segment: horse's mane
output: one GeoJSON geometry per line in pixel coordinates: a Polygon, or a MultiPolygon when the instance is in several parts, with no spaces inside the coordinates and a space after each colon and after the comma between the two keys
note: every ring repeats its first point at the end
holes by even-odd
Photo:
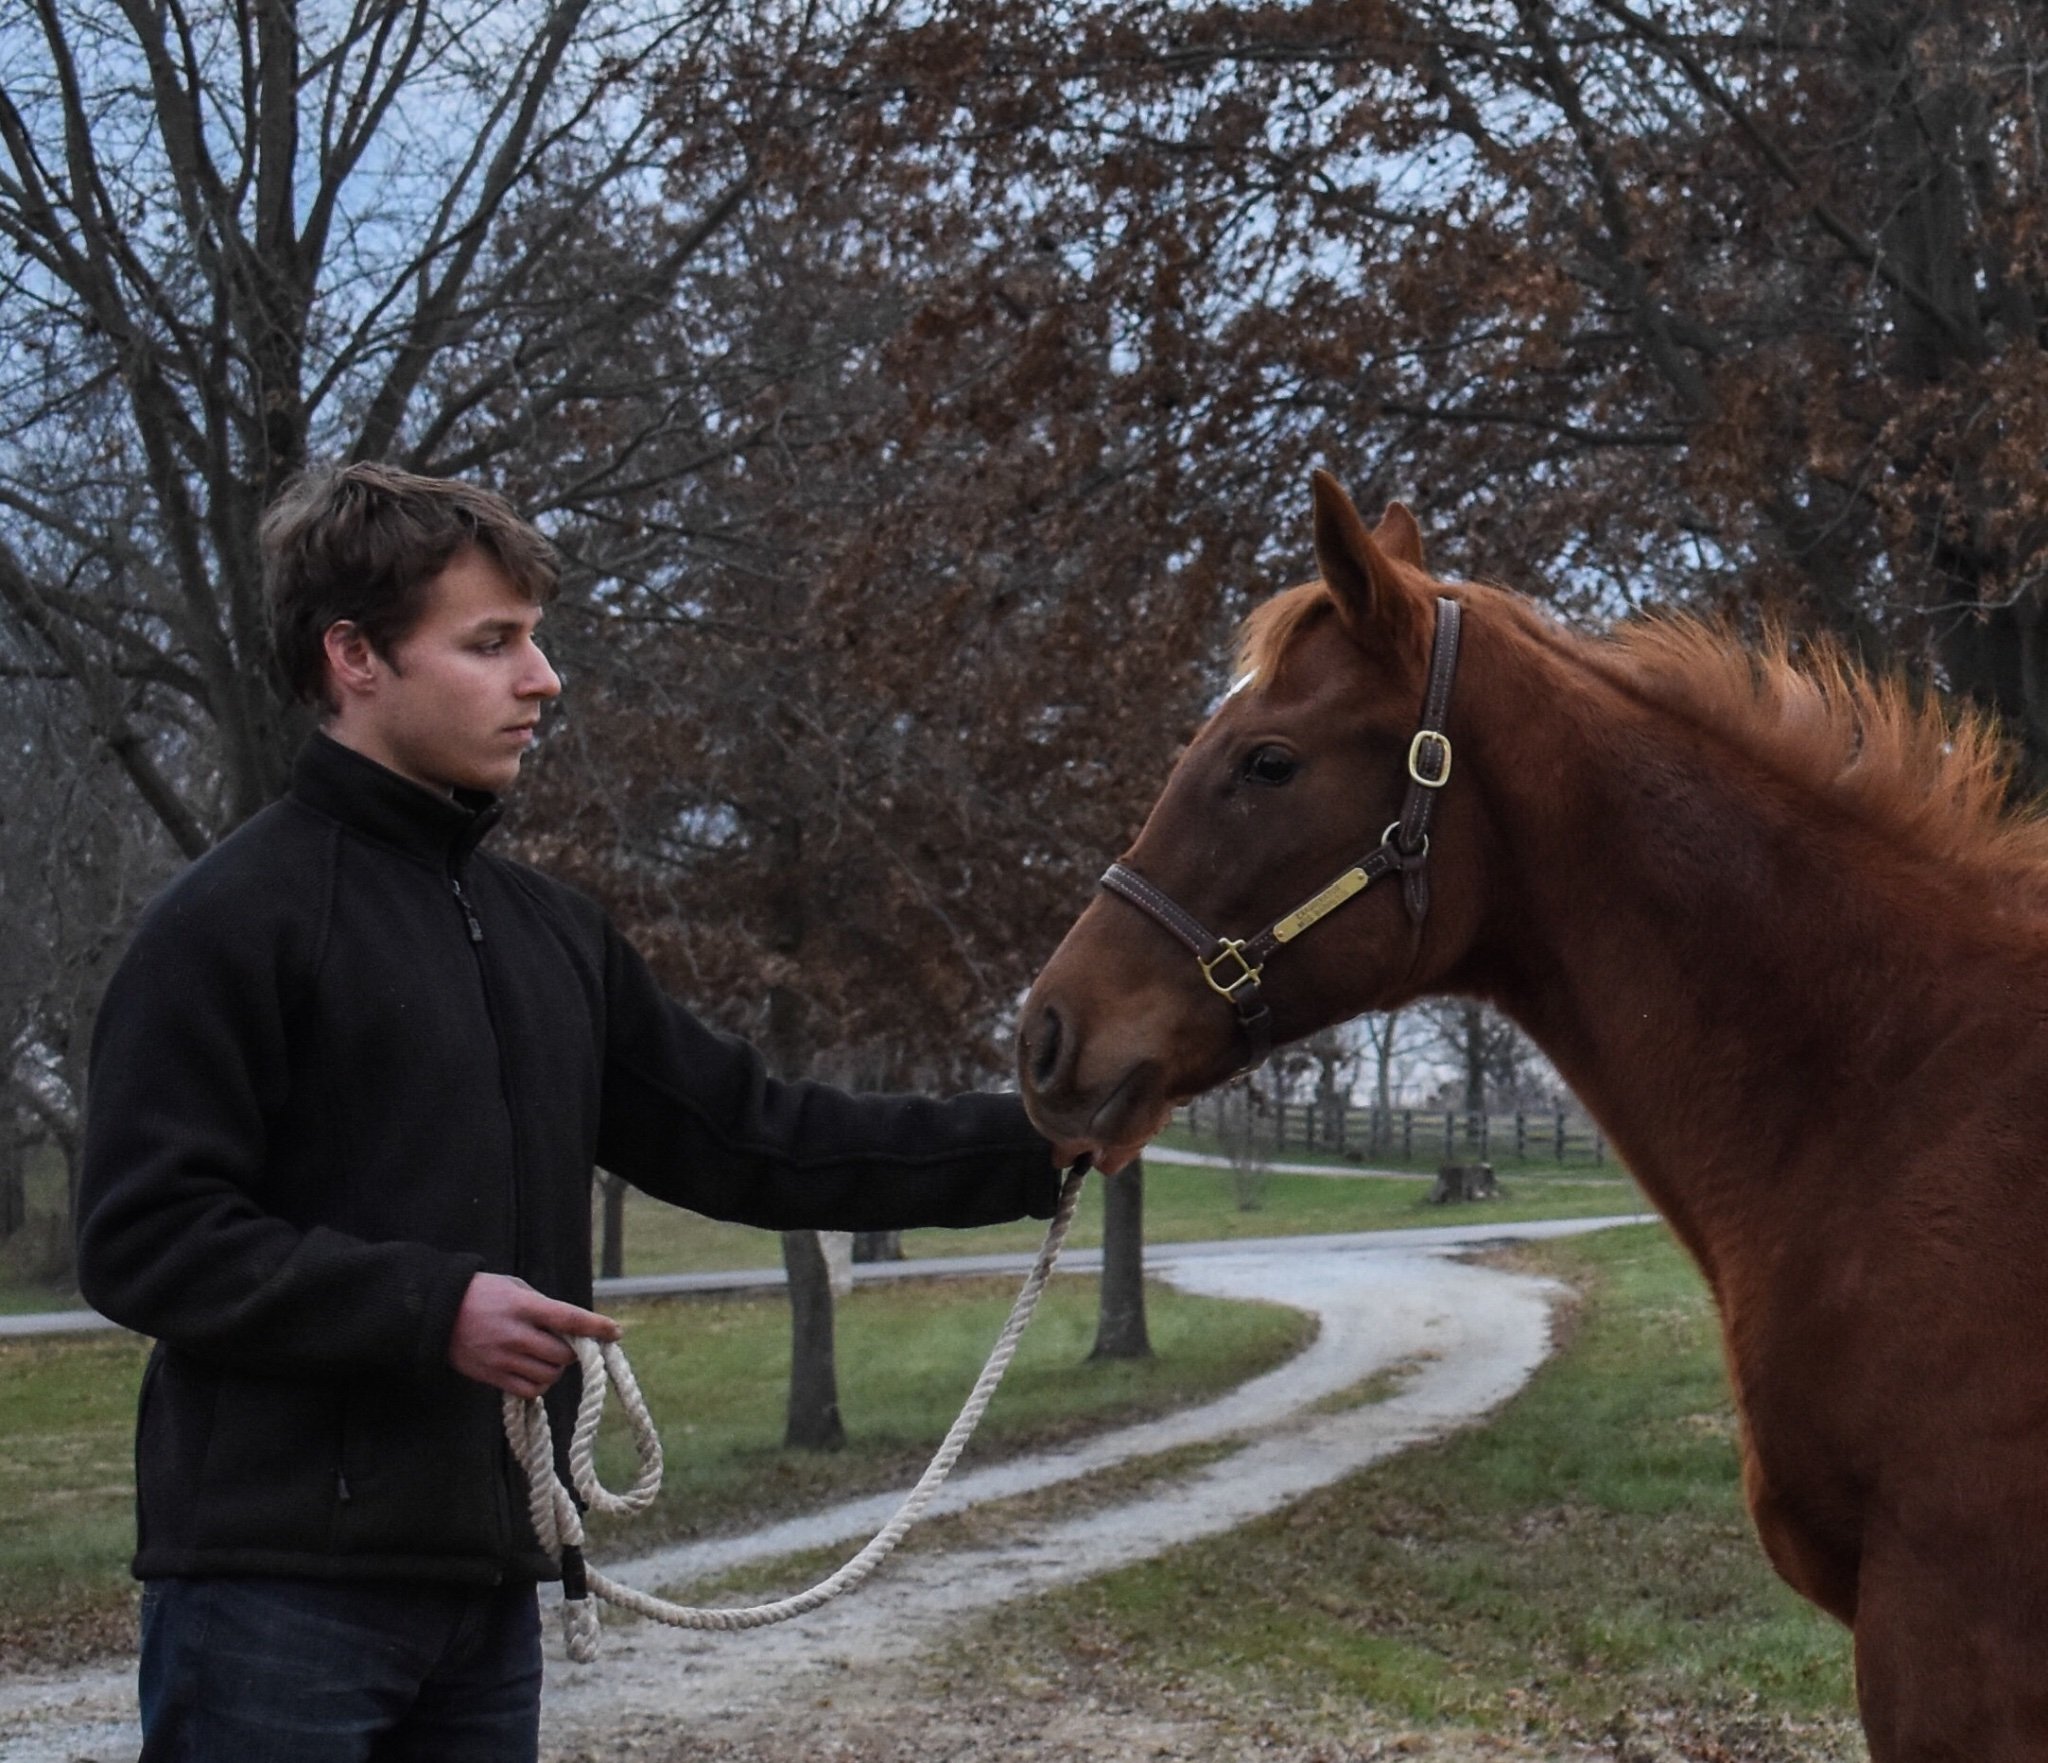
{"type": "MultiPolygon", "coordinates": [[[[1991,719],[1951,708],[1896,676],[1872,676],[1832,638],[1793,638],[1781,629],[1750,645],[1725,626],[1675,614],[1637,618],[1606,638],[1571,635],[1521,599],[1504,593],[1501,601],[1515,610],[1518,633],[1549,651],[1570,653],[1634,697],[1662,706],[1715,733],[1784,782],[1840,804],[1896,842],[1950,864],[2048,885],[2048,821],[2037,804],[2015,809],[2011,750],[1991,719]]],[[[1287,652],[1303,629],[1336,610],[1326,586],[1314,581],[1278,594],[1258,607],[1242,626],[1237,672],[1261,683],[1277,678],[1287,652]]]]}
{"type": "Polygon", "coordinates": [[[1949,864],[2007,873],[2024,872],[2048,886],[2048,825],[2036,807],[2014,808],[2012,754],[1994,722],[1977,712],[1954,708],[1895,674],[1874,676],[1831,637],[1799,638],[1775,628],[1758,644],[1747,644],[1724,626],[1678,615],[1635,619],[1607,639],[1592,642],[1643,695],[1717,732],[1775,776],[1844,806],[1897,843],[1949,864]]]}

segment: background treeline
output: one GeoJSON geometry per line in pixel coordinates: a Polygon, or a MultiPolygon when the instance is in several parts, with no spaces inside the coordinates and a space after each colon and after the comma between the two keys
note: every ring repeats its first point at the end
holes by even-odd
{"type": "Polygon", "coordinates": [[[1307,573],[1302,483],[1326,464],[1368,505],[1397,493],[1417,505],[1437,568],[1512,581],[1585,621],[1668,603],[1819,629],[2005,714],[2034,781],[2048,780],[2048,640],[2043,630],[2048,19],[2031,3],[1482,0],[1276,4],[605,4],[598,0],[36,0],[0,30],[0,1137],[73,1153],[91,1006],[141,899],[277,791],[302,728],[266,668],[254,531],[260,507],[311,457],[374,457],[496,485],[556,537],[570,572],[545,634],[571,690],[516,802],[515,843],[603,898],[682,994],[799,1069],[875,1084],[977,1081],[1003,1069],[1004,1011],[1138,820],[1178,742],[1220,685],[1229,627],[1259,589],[1307,573]]]}

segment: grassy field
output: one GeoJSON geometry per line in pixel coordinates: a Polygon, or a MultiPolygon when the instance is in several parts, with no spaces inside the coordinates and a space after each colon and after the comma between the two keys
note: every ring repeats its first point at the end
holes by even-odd
{"type": "Polygon", "coordinates": [[[1768,1569],[1741,1508],[1733,1425],[1709,1304],[1698,1279],[1661,1229],[1624,1229],[1527,1251],[1517,1260],[1568,1279],[1584,1294],[1567,1322],[1568,1345],[1492,1424],[1404,1456],[1244,1530],[998,1615],[966,1639],[960,1661],[1024,1660],[1120,1700],[1162,1700],[1340,1738],[1347,1720],[1460,1728],[1546,1740],[1599,1740],[1624,1757],[1803,1759],[1855,1755],[1848,1636],[1786,1590],[1768,1569]]]}
{"type": "MultiPolygon", "coordinates": [[[[1454,1209],[1429,1205],[1427,1185],[1413,1180],[1353,1175],[1340,1178],[1274,1174],[1263,1177],[1259,1205],[1241,1208],[1230,1170],[1154,1162],[1145,1168],[1145,1237],[1154,1244],[1412,1227],[1487,1218],[1505,1221],[1631,1213],[1644,1207],[1635,1187],[1610,1168],[1603,1178],[1579,1166],[1568,1173],[1520,1173],[1501,1167],[1502,1199],[1454,1209]]],[[[767,1233],[714,1222],[631,1193],[626,1201],[625,1272],[633,1274],[774,1266],[780,1261],[777,1240],[767,1233]]],[[[929,1230],[904,1233],[905,1253],[913,1257],[1035,1249],[1043,1238],[1044,1225],[1028,1222],[964,1232],[929,1230]]],[[[1068,1243],[1077,1247],[1101,1244],[1103,1177],[1088,1182],[1068,1243]]]]}
{"type": "MultiPolygon", "coordinates": [[[[658,1505],[620,1534],[627,1550],[788,1515],[849,1494],[909,1486],[957,1412],[1016,1293],[1013,1279],[927,1282],[858,1292],[840,1308],[837,1348],[842,1408],[853,1443],[828,1457],[781,1450],[789,1310],[781,1294],[723,1300],[621,1306],[634,1370],[663,1429],[668,1472],[658,1505]]],[[[134,1595],[124,1567],[132,1539],[132,1423],[145,1347],[125,1335],[0,1343],[0,1658],[24,1664],[76,1658],[127,1644],[134,1595]]],[[[965,1460],[986,1462],[1209,1397],[1286,1358],[1303,1344],[1312,1326],[1297,1312],[1153,1290],[1147,1307],[1156,1357],[1146,1364],[1086,1364],[1097,1307],[1092,1280],[1054,1282],[965,1460]]],[[[608,1438],[601,1462],[613,1486],[631,1479],[624,1442],[608,1438]]],[[[602,1559],[609,1539],[593,1526],[602,1559]]]]}

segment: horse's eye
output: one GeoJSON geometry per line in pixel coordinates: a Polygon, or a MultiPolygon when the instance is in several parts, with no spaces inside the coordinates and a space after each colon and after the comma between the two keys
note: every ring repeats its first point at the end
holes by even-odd
{"type": "Polygon", "coordinates": [[[1298,760],[1284,748],[1268,745],[1255,749],[1244,762],[1243,775],[1247,781],[1267,785],[1279,785],[1288,782],[1298,769],[1298,760]]]}

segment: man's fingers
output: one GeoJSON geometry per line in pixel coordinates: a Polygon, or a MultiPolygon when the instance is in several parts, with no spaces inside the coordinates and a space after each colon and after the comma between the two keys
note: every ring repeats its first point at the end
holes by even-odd
{"type": "Polygon", "coordinates": [[[542,1328],[528,1326],[522,1328],[514,1339],[507,1343],[508,1352],[533,1361],[536,1365],[557,1372],[575,1361],[574,1349],[558,1333],[542,1328]]]}
{"type": "Polygon", "coordinates": [[[561,1381],[563,1367],[537,1360],[507,1356],[492,1368],[492,1377],[489,1381],[517,1396],[544,1396],[561,1381]]]}
{"type": "Polygon", "coordinates": [[[521,1312],[525,1319],[555,1335],[590,1338],[602,1341],[616,1341],[621,1335],[616,1321],[597,1313],[564,1302],[537,1296],[521,1312]]]}

